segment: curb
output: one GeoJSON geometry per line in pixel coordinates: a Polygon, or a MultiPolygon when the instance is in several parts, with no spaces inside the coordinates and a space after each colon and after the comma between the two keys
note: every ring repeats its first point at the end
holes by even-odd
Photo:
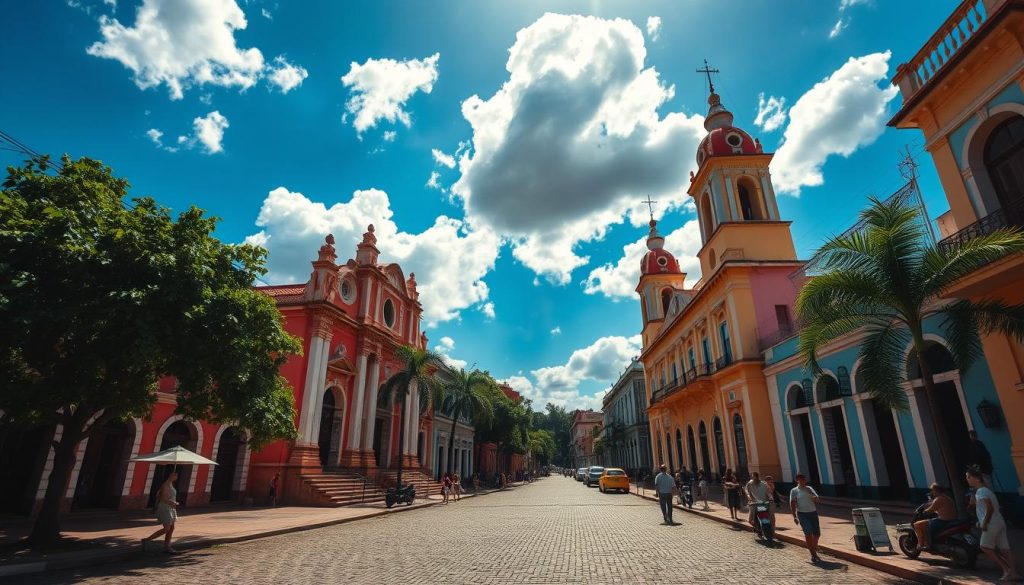
{"type": "MultiPolygon", "coordinates": [[[[58,570],[81,568],[147,557],[150,554],[137,547],[122,547],[122,550],[102,551],[83,551],[75,553],[66,553],[63,557],[50,560],[22,562],[0,567],[0,579],[58,570]]],[[[243,535],[202,538],[192,541],[179,543],[175,547],[181,551],[202,549],[220,545],[247,541],[338,525],[356,521],[374,518],[386,515],[420,509],[440,504],[442,501],[427,501],[422,504],[389,510],[379,510],[363,515],[271,530],[243,535]]],[[[470,497],[484,494],[471,494],[470,497]]]]}
{"type": "MultiPolygon", "coordinates": [[[[916,570],[895,566],[880,560],[865,556],[846,550],[819,544],[819,550],[837,558],[844,560],[898,577],[931,585],[970,585],[969,583],[946,577],[938,577],[916,570]]],[[[679,504],[673,503],[673,508],[752,533],[754,528],[743,522],[737,522],[695,509],[690,509],[679,504]]],[[[805,548],[805,541],[801,538],[776,532],[774,539],[805,548]]],[[[651,501],[658,502],[655,497],[641,494],[631,491],[634,496],[651,501]]]]}

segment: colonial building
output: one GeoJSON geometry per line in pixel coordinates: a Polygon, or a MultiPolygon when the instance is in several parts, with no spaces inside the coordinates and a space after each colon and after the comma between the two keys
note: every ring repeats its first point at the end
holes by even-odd
{"type": "Polygon", "coordinates": [[[591,410],[578,410],[574,412],[573,419],[570,429],[570,437],[572,441],[572,452],[574,464],[577,468],[599,464],[598,463],[593,446],[596,435],[595,431],[599,432],[603,421],[603,416],[601,412],[595,412],[591,410]]]}
{"type": "Polygon", "coordinates": [[[696,153],[698,172],[692,176],[688,192],[696,204],[702,244],[698,253],[703,279],[689,288],[677,261],[665,245],[652,218],[637,291],[641,298],[643,352],[641,356],[649,392],[651,439],[655,462],[677,470],[684,466],[720,476],[729,467],[744,475],[751,471],[779,474],[780,469],[759,340],[791,325],[796,286],[787,276],[802,265],[797,260],[788,222],[780,218],[769,171],[772,154],[763,152],[760,142],[732,124],[733,118],[712,88],[705,125],[707,132],[696,153]]]}
{"type": "Polygon", "coordinates": [[[642,363],[638,360],[633,360],[610,390],[604,395],[602,411],[604,416],[603,422],[602,439],[605,445],[604,463],[609,466],[624,468],[632,475],[636,475],[638,470],[650,470],[652,466],[647,409],[647,396],[642,363]]]}
{"type": "MultiPolygon", "coordinates": [[[[1024,4],[1019,0],[967,0],[956,9],[910,60],[899,66],[893,80],[902,93],[903,105],[889,124],[900,129],[919,129],[935,164],[951,209],[938,220],[944,243],[972,238],[1005,226],[1024,227],[1024,4]]],[[[963,427],[977,431],[992,453],[1009,453],[1012,460],[997,463],[995,489],[1024,496],[1019,478],[1024,477],[1024,424],[1016,414],[1024,411],[1024,346],[1001,334],[984,337],[983,346],[994,392],[980,392],[974,401],[961,395],[962,419],[952,441],[961,442],[963,427]]],[[[973,299],[999,298],[1011,303],[1024,303],[1024,253],[982,266],[947,289],[949,297],[973,299]]],[[[1024,497],[1017,497],[1018,515],[1024,517],[1024,497]]]]}
{"type": "Polygon", "coordinates": [[[435,407],[433,415],[433,438],[432,443],[435,447],[432,452],[430,466],[435,479],[440,480],[443,474],[450,471],[459,474],[461,478],[469,478],[474,470],[474,428],[471,421],[464,416],[460,416],[453,427],[451,415],[443,412],[435,407]],[[454,438],[449,451],[449,437],[454,438]]]}
{"type": "MultiPolygon", "coordinates": [[[[178,486],[179,501],[188,507],[248,498],[259,504],[266,502],[270,480],[280,472],[279,500],[286,503],[341,504],[369,477],[371,491],[391,480],[393,468],[401,456],[421,491],[437,489],[421,471],[429,471],[428,457],[435,443],[431,412],[420,412],[415,389],[408,399],[405,443],[400,446],[398,404],[380,401],[378,391],[383,381],[402,366],[394,360],[394,349],[402,344],[425,348],[426,338],[419,330],[422,311],[413,274],[406,278],[397,264],[380,264],[372,225],[357,248],[356,257],[339,266],[332,236],[327,236],[306,283],[258,288],[276,301],[288,332],[302,339],[303,353],[290,359],[281,370],[295,392],[298,438],[294,441],[277,441],[254,453],[248,446],[244,432],[232,426],[185,420],[175,413],[174,380],[160,380],[157,403],[148,419],[136,419],[128,423],[112,422],[79,446],[64,508],[135,509],[150,505],[166,467],[127,461],[130,457],[181,445],[218,462],[219,466],[182,466],[178,486]]],[[[0,457],[7,471],[0,500],[4,512],[31,513],[41,505],[54,455],[48,444],[60,427],[6,433],[0,439],[0,457]]]]}

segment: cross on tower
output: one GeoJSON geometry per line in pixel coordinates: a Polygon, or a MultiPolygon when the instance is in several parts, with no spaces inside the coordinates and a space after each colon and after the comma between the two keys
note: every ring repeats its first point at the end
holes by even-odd
{"type": "Polygon", "coordinates": [[[648,204],[651,220],[652,221],[654,221],[653,214],[653,204],[658,202],[657,201],[651,200],[650,196],[648,195],[647,199],[643,201],[643,202],[648,204]]]}
{"type": "Polygon", "coordinates": [[[708,80],[710,93],[714,93],[714,88],[711,76],[712,73],[719,73],[719,70],[710,67],[706,59],[704,59],[704,68],[695,70],[698,73],[702,73],[706,74],[708,80]]]}

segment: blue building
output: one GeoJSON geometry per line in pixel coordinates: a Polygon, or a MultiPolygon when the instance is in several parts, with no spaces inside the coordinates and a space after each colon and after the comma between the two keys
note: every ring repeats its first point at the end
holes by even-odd
{"type": "MultiPolygon", "coordinates": [[[[906,347],[906,391],[910,408],[903,412],[891,411],[873,403],[861,380],[859,334],[850,334],[824,347],[819,357],[823,373],[812,377],[797,350],[798,330],[792,336],[766,348],[763,352],[783,479],[791,483],[796,472],[804,472],[823,494],[840,497],[922,501],[928,485],[934,481],[949,485],[925,397],[917,360],[906,347]]],[[[934,373],[942,420],[954,445],[958,468],[970,464],[968,432],[974,430],[993,456],[995,490],[1009,503],[1016,499],[1021,481],[1012,462],[1010,437],[1005,424],[997,423],[982,414],[999,400],[986,359],[977,360],[966,373],[956,369],[940,319],[926,322],[928,347],[925,358],[934,373]]]]}

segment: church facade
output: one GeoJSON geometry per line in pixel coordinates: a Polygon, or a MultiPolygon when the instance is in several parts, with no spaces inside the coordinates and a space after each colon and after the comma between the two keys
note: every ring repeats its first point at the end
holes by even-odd
{"type": "Polygon", "coordinates": [[[696,152],[698,171],[692,176],[688,192],[696,204],[702,244],[698,254],[703,278],[689,287],[676,259],[665,245],[652,218],[638,286],[643,322],[641,355],[648,393],[651,446],[656,465],[703,470],[711,477],[720,477],[730,468],[742,475],[755,471],[778,475],[780,466],[760,351],[763,338],[791,324],[796,290],[788,275],[799,267],[788,223],[780,218],[768,166],[773,154],[764,152],[759,142],[732,124],[733,117],[712,87],[705,127],[708,132],[696,152]]]}
{"type": "MultiPolygon", "coordinates": [[[[434,489],[427,477],[438,437],[433,432],[433,412],[419,410],[420,402],[415,390],[408,397],[405,440],[399,445],[399,408],[393,399],[381,402],[378,390],[384,381],[403,366],[394,360],[394,350],[402,344],[425,348],[427,340],[419,328],[422,312],[414,275],[405,276],[398,264],[380,264],[372,225],[358,244],[355,257],[339,265],[332,236],[321,246],[307,283],[257,288],[275,300],[287,331],[302,340],[303,354],[291,358],[280,370],[295,393],[297,440],[273,442],[257,452],[249,448],[244,432],[233,426],[184,419],[175,412],[174,379],[159,381],[156,404],[147,419],[110,423],[79,445],[75,465],[66,493],[65,510],[98,508],[139,509],[150,505],[167,467],[127,461],[131,457],[180,445],[218,462],[218,466],[183,466],[178,482],[179,501],[190,508],[220,501],[249,501],[261,505],[268,502],[270,481],[278,474],[278,502],[292,504],[346,504],[327,492],[343,492],[367,479],[373,489],[394,480],[392,470],[400,458],[420,493],[434,489]]],[[[39,509],[46,488],[54,452],[48,447],[60,426],[5,433],[0,442],[0,456],[10,472],[2,483],[1,512],[30,514],[39,509]]],[[[460,425],[460,438],[472,437],[472,426],[460,425]]],[[[472,444],[458,447],[471,453],[472,444]]]]}

